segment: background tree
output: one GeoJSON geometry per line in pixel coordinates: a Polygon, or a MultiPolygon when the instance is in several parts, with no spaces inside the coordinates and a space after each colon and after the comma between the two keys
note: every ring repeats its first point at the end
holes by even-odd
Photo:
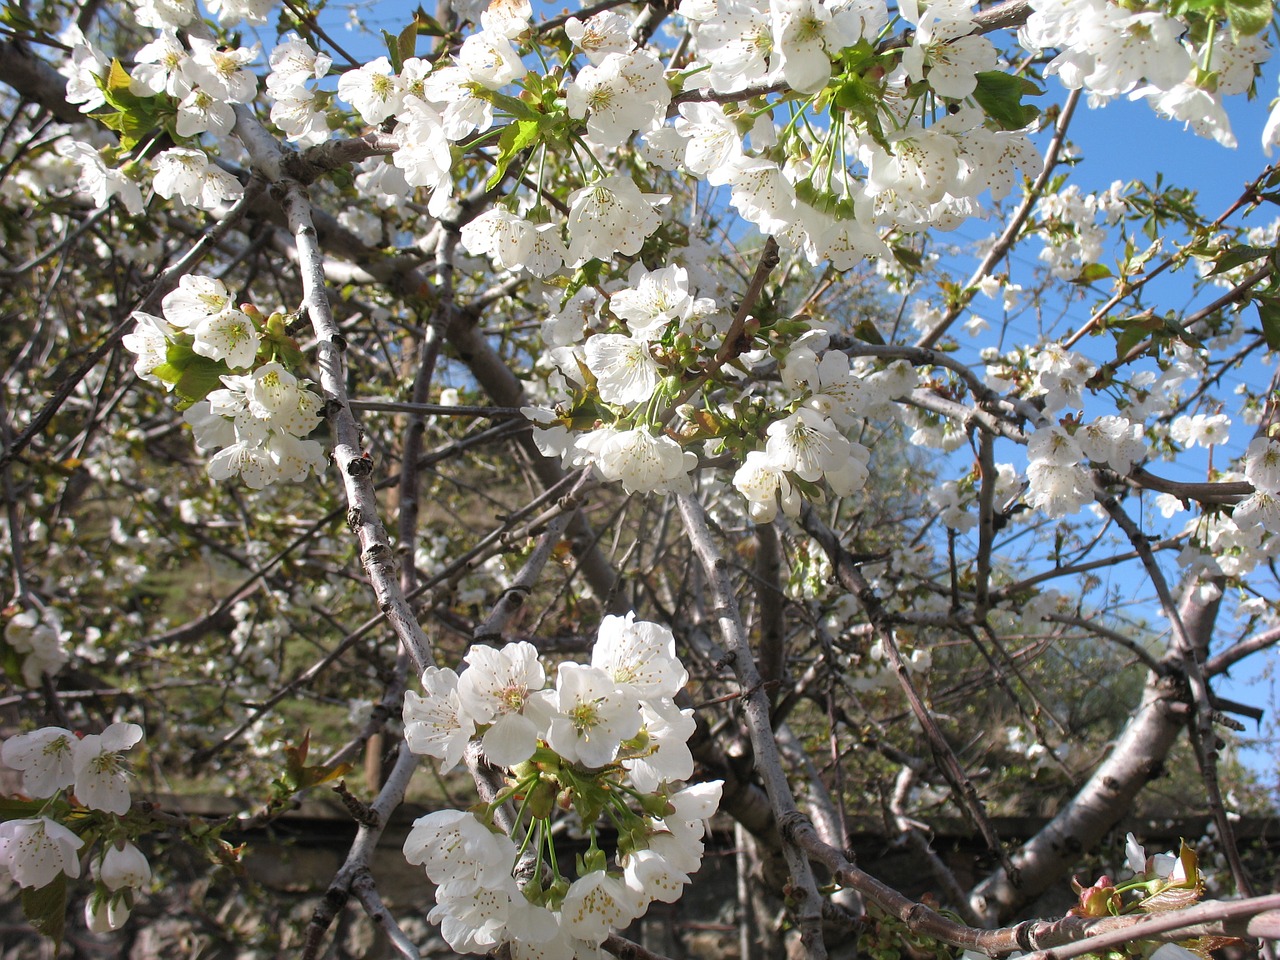
{"type": "Polygon", "coordinates": [[[6,765],[12,769],[0,854],[32,924],[61,940],[69,892],[80,891],[91,930],[117,930],[154,880],[143,848],[227,867],[239,853],[222,834],[279,817],[297,797],[334,783],[360,829],[344,863],[298,937],[307,957],[353,897],[406,957],[421,947],[384,902],[370,853],[406,795],[439,808],[416,823],[404,851],[437,890],[431,917],[455,951],[530,956],[647,955],[618,934],[655,899],[671,902],[696,875],[706,818],[720,809],[760,876],[742,886],[743,929],[769,935],[764,913],[782,904],[794,950],[816,959],[858,931],[863,950],[1162,954],[1276,934],[1278,900],[1239,855],[1232,818],[1269,809],[1268,793],[1233,756],[1232,739],[1263,711],[1214,692],[1222,676],[1271,655],[1277,638],[1274,545],[1280,542],[1280,441],[1275,436],[1275,168],[1265,165],[1226,211],[1201,210],[1190,187],[1135,182],[1088,194],[1073,183],[1072,123],[1082,105],[1126,96],[1232,147],[1226,100],[1256,93],[1275,11],[1257,0],[1157,5],[1012,0],[982,10],[956,3],[599,4],[570,17],[516,3],[405,11],[392,32],[339,35],[330,11],[294,3],[145,0],[124,6],[9,3],[0,19],[0,209],[3,228],[5,564],[6,765]],[[1202,811],[1215,827],[1203,850],[1151,858],[1131,837],[1124,866],[1078,884],[1069,916],[1015,924],[1044,890],[1063,889],[1125,816],[1202,811]],[[945,913],[909,899],[848,860],[849,819],[874,814],[915,853],[945,913]],[[929,825],[958,814],[982,840],[989,860],[958,872],[930,845],[929,825]],[[245,799],[254,815],[200,822],[148,797],[214,789],[245,799]],[[994,814],[1034,812],[1048,819],[1025,843],[999,835],[994,814]],[[982,215],[1001,226],[975,250],[959,249],[947,232],[982,215]],[[569,820],[585,837],[575,856],[559,843],[569,820]]]}

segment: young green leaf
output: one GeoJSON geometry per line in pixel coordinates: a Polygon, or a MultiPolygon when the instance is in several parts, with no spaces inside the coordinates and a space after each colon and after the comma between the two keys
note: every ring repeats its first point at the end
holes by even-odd
{"type": "Polygon", "coordinates": [[[53,940],[55,956],[59,951],[64,936],[67,904],[67,875],[61,872],[45,887],[23,889],[21,898],[25,917],[37,931],[53,940]]]}
{"type": "Polygon", "coordinates": [[[486,189],[493,189],[503,178],[513,160],[526,148],[534,144],[538,138],[540,125],[537,119],[517,119],[505,127],[499,140],[499,152],[494,171],[486,183],[486,189]]]}
{"type": "Polygon", "coordinates": [[[1004,129],[1015,130],[1024,128],[1040,114],[1039,107],[1022,103],[1023,96],[1037,96],[1043,93],[1035,83],[1025,78],[1011,75],[1000,71],[984,71],[976,74],[977,85],[972,95],[987,115],[1004,129]]]}

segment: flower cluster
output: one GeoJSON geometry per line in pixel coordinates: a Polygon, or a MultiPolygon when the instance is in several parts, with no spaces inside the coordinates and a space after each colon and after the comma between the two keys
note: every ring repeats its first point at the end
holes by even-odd
{"type": "Polygon", "coordinates": [[[299,359],[297,347],[285,333],[283,316],[277,313],[265,318],[251,305],[236,306],[222,280],[186,275],[162,301],[164,319],[139,312],[134,331],[123,338],[124,346],[136,355],[135,371],[139,377],[177,391],[189,405],[184,415],[201,449],[218,451],[209,462],[209,474],[216,481],[239,475],[249,487],[260,488],[281,480],[303,480],[312,470],[320,474],[325,464],[323,447],[318,441],[305,439],[321,421],[322,400],[281,363],[282,358],[299,359]],[[251,370],[248,374],[232,374],[230,370],[251,370]]]}
{"type": "Polygon", "coordinates": [[[21,680],[29,687],[40,687],[42,675],[56,675],[68,658],[63,644],[64,636],[61,620],[56,612],[47,607],[39,612],[29,609],[15,614],[5,625],[3,635],[5,645],[21,658],[21,680]]]}
{"type": "Polygon", "coordinates": [[[322,400],[279,363],[274,360],[243,376],[225,375],[221,378],[224,388],[216,390],[187,410],[185,417],[194,431],[196,444],[205,450],[218,449],[208,464],[209,475],[216,481],[239,475],[249,487],[260,488],[281,480],[300,481],[313,471],[319,474],[325,467],[324,449],[319,441],[304,439],[321,421],[322,400]]]}
{"type": "Polygon", "coordinates": [[[720,782],[680,787],[695,771],[687,743],[695,727],[691,710],[681,709],[672,700],[688,680],[667,628],[628,616],[603,619],[589,664],[561,662],[551,688],[533,645],[519,641],[499,649],[475,644],[466,655],[463,673],[431,667],[423,675],[424,696],[407,692],[404,712],[406,741],[412,751],[438,758],[445,772],[457,765],[470,743],[478,740],[489,763],[504,770],[507,783],[492,803],[472,811],[443,810],[419,819],[404,844],[408,862],[421,865],[438,888],[431,916],[455,951],[484,952],[509,943],[513,957],[593,956],[612,928],[622,928],[643,914],[652,900],[674,902],[700,864],[704,824],[719,804],[720,782]],[[590,841],[571,872],[557,853],[551,821],[574,815],[590,841]],[[612,859],[599,845],[598,824],[603,820],[617,831],[617,845],[612,859]],[[494,826],[499,810],[509,801],[519,806],[507,833],[494,826]]]}
{"type": "Polygon", "coordinates": [[[1149,856],[1130,832],[1126,837],[1126,864],[1135,876],[1126,881],[1115,883],[1106,874],[1087,887],[1073,879],[1072,884],[1078,896],[1077,905],[1070,910],[1070,916],[1101,917],[1137,913],[1158,913],[1190,906],[1200,899],[1205,887],[1195,850],[1183,842],[1177,854],[1171,852],[1149,856]]]}
{"type": "Polygon", "coordinates": [[[80,737],[62,727],[45,727],[6,739],[0,749],[0,758],[6,766],[21,772],[23,794],[43,801],[36,817],[12,819],[0,823],[0,864],[22,888],[44,888],[62,874],[72,878],[81,876],[81,849],[96,836],[103,842],[92,863],[96,886],[86,906],[86,924],[97,933],[120,928],[129,916],[135,892],[148,888],[152,874],[145,856],[127,839],[128,831],[121,819],[130,811],[129,770],[124,755],[141,741],[144,733],[138,724],[115,722],[99,733],[80,737]],[[84,811],[97,811],[96,815],[86,819],[84,811]]]}

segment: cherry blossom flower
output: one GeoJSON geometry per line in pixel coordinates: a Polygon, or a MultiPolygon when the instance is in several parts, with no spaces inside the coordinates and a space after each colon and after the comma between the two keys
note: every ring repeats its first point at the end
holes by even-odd
{"type": "Polygon", "coordinates": [[[394,164],[403,171],[405,182],[410,186],[428,187],[431,191],[428,209],[434,217],[441,214],[453,193],[452,156],[440,114],[424,101],[411,96],[400,114],[396,132],[402,144],[392,156],[394,164]]]}
{"type": "Polygon", "coordinates": [[[182,98],[189,93],[194,82],[185,70],[191,56],[178,37],[176,30],[166,27],[161,30],[158,38],[142,47],[135,56],[135,66],[130,75],[130,91],[138,96],[153,96],[161,94],[182,98]]]}
{"type": "Polygon", "coordinates": [[[456,57],[457,65],[465,71],[472,80],[492,90],[496,90],[525,76],[527,71],[516,50],[507,37],[495,32],[486,30],[469,35],[463,42],[456,57]]]}
{"type": "Polygon", "coordinates": [[[607,403],[638,404],[649,400],[658,386],[661,371],[650,352],[648,341],[619,334],[597,334],[587,340],[584,351],[586,365],[596,378],[599,395],[607,403]]]}
{"type": "Polygon", "coordinates": [[[246,67],[259,57],[260,49],[257,44],[249,48],[222,49],[215,42],[191,36],[188,40],[191,52],[191,59],[187,69],[194,84],[214,98],[227,103],[243,103],[252,100],[257,91],[258,82],[256,76],[246,67]]]}
{"type": "Polygon", "coordinates": [[[257,368],[245,383],[245,395],[248,413],[267,422],[271,429],[284,432],[296,437],[303,437],[311,433],[320,422],[323,403],[319,395],[308,389],[278,361],[272,361],[257,368]]]}
{"type": "Polygon", "coordinates": [[[110,60],[85,39],[78,28],[74,28],[64,39],[71,47],[71,57],[62,67],[60,72],[67,77],[66,98],[69,103],[77,104],[81,113],[88,113],[105,105],[106,101],[101,88],[101,81],[108,71],[110,60]]]}
{"type": "Polygon", "coordinates": [[[561,663],[554,695],[547,698],[546,705],[552,711],[546,733],[547,745],[565,759],[591,768],[600,767],[614,759],[621,742],[635,735],[639,729],[641,719],[636,699],[615,683],[606,672],[596,667],[573,663],[561,663]]]}
{"type": "Polygon", "coordinates": [[[784,463],[763,450],[749,451],[733,477],[733,486],[746,498],[752,519],[759,523],[773,522],[780,503],[788,516],[798,516],[801,508],[801,500],[785,476],[786,470],[784,463]]]}
{"type": "Polygon", "coordinates": [[[958,100],[970,96],[977,87],[977,73],[998,69],[998,58],[994,47],[986,37],[973,35],[974,23],[968,17],[954,18],[938,12],[931,5],[918,24],[912,43],[903,53],[903,64],[912,80],[918,81],[927,78],[930,88],[941,97],[958,100]]]}
{"type": "Polygon", "coordinates": [[[603,941],[611,927],[622,928],[642,914],[645,903],[640,893],[628,886],[624,880],[598,870],[586,873],[571,884],[561,907],[561,924],[570,935],[596,943],[603,941]]]}
{"type": "Polygon", "coordinates": [[[766,454],[784,470],[795,473],[800,479],[812,482],[820,480],[826,471],[835,471],[844,466],[852,454],[851,443],[837,431],[833,423],[814,410],[802,408],[789,416],[770,424],[767,430],[766,454]]]}
{"type": "Polygon", "coordinates": [[[584,21],[572,16],[565,23],[565,32],[573,44],[585,53],[592,64],[598,65],[611,53],[630,53],[636,45],[630,34],[630,24],[625,17],[613,10],[607,10],[596,14],[584,21]]]}
{"type": "Polygon", "coordinates": [[[205,0],[210,13],[218,17],[220,23],[226,27],[243,21],[252,24],[265,24],[271,11],[275,5],[274,0],[205,0]]]}
{"type": "Polygon", "coordinates": [[[1244,471],[1246,479],[1258,490],[1274,494],[1280,493],[1280,442],[1264,436],[1258,436],[1251,441],[1245,455],[1244,471]]]}
{"type": "Polygon", "coordinates": [[[15,819],[0,823],[0,864],[7,868],[14,881],[22,888],[40,888],[49,885],[61,872],[74,879],[80,875],[78,851],[83,844],[81,838],[61,823],[44,817],[35,819],[15,819]]]}
{"type": "Polygon", "coordinates": [[[602,619],[592,651],[591,665],[604,671],[616,683],[632,690],[634,696],[641,699],[672,698],[684,687],[688,677],[676,654],[674,636],[664,625],[648,621],[636,621],[634,611],[624,616],[607,615],[602,619]]]}
{"type": "Polygon", "coordinates": [[[230,103],[197,86],[179,102],[176,123],[176,130],[180,137],[194,137],[206,132],[218,138],[229,135],[235,124],[234,110],[230,103]]]}
{"type": "Polygon", "coordinates": [[[112,196],[118,196],[126,211],[132,215],[140,214],[143,209],[141,190],[136,182],[123,171],[107,166],[99,152],[86,143],[73,140],[61,140],[57,146],[58,154],[77,163],[80,172],[77,189],[88,195],[97,208],[104,207],[112,196]]]}
{"type": "Polygon", "coordinates": [[[1236,505],[1232,511],[1231,518],[1238,528],[1244,529],[1253,526],[1259,526],[1272,533],[1280,533],[1280,496],[1273,492],[1259,489],[1236,505]]]}
{"type": "Polygon", "coordinates": [[[684,886],[690,882],[690,875],[677,869],[654,850],[645,849],[633,852],[627,856],[624,866],[624,883],[647,901],[656,900],[667,903],[673,903],[680,899],[684,886]]]}
{"type": "Polygon", "coordinates": [[[595,454],[596,465],[605,479],[620,481],[627,492],[686,492],[692,488],[688,473],[696,466],[697,456],[691,451],[686,451],[673,439],[664,435],[654,436],[645,427],[633,430],[611,431],[602,439],[595,454]]]}
{"type": "Polygon", "coordinates": [[[440,771],[445,774],[461,761],[467,745],[474,733],[475,723],[464,709],[457,691],[458,677],[453,670],[428,666],[422,676],[422,683],[426,696],[420,696],[412,691],[406,691],[403,709],[406,742],[413,752],[435,757],[441,760],[440,771]]]}
{"type": "Polygon", "coordinates": [[[669,698],[645,698],[640,705],[642,719],[640,733],[644,741],[643,752],[637,756],[624,756],[620,762],[628,774],[635,789],[643,793],[656,793],[664,783],[688,780],[694,773],[694,759],[687,743],[697,729],[692,710],[680,708],[669,698]]]}
{"type": "Polygon", "coordinates": [[[265,444],[265,449],[274,465],[274,474],[270,482],[284,481],[299,482],[305,480],[310,473],[322,474],[326,466],[325,450],[321,442],[310,439],[301,439],[284,430],[277,430],[272,432],[265,444]]]}
{"type": "Polygon", "coordinates": [[[332,58],[326,53],[320,52],[291,32],[271,52],[268,61],[271,72],[266,83],[268,90],[274,91],[284,86],[297,87],[307,80],[321,78],[327,75],[332,65],[332,58]]]}
{"type": "Polygon", "coordinates": [[[0,749],[0,758],[6,766],[23,772],[23,791],[31,797],[42,798],[53,796],[58,790],[71,786],[75,781],[74,758],[76,739],[71,731],[58,727],[44,727],[28,733],[16,735],[7,739],[0,749]]]}
{"type": "Polygon", "coordinates": [[[516,856],[516,847],[509,837],[492,832],[471,813],[455,810],[439,810],[421,817],[415,821],[404,843],[404,852],[408,863],[423,866],[429,878],[437,885],[466,880],[476,887],[495,886],[510,877],[510,871],[516,856]]]}
{"type": "Polygon", "coordinates": [[[525,901],[511,876],[507,875],[479,888],[469,883],[447,882],[436,891],[436,906],[428,913],[427,920],[439,926],[441,935],[456,952],[486,954],[503,941],[511,914],[511,908],[516,900],[525,901]]]}
{"type": "Polygon", "coordinates": [[[1145,458],[1147,451],[1142,425],[1118,416],[1104,416],[1082,426],[1074,435],[1083,455],[1093,461],[1106,464],[1120,475],[1127,475],[1136,463],[1145,458]]]}
{"type": "Polygon", "coordinates": [[[686,170],[698,176],[706,176],[709,183],[716,184],[720,170],[732,161],[744,156],[742,138],[735,123],[727,116],[722,105],[715,103],[681,103],[674,128],[685,140],[683,160],[686,170]]]}
{"type": "Polygon", "coordinates": [[[91,896],[85,903],[85,924],[88,930],[94,933],[103,934],[122,929],[131,914],[131,909],[124,896],[97,897],[91,896]]]}
{"type": "Polygon", "coordinates": [[[631,271],[628,277],[629,286],[613,292],[609,301],[609,309],[617,317],[625,321],[633,336],[657,340],[671,322],[683,321],[715,311],[715,301],[709,298],[694,298],[690,292],[688,271],[676,263],[651,272],[638,263],[631,271]]]}
{"type": "Polygon", "coordinates": [[[492,763],[501,766],[514,765],[528,758],[535,748],[538,730],[532,721],[523,714],[530,695],[542,689],[545,675],[534,647],[525,641],[508,644],[500,650],[481,644],[473,645],[464,659],[469,667],[460,674],[457,690],[463,708],[479,724],[492,723],[483,739],[485,754],[492,763]]]}
{"type": "Polygon", "coordinates": [[[814,93],[825,86],[831,75],[830,55],[856,43],[861,34],[858,19],[842,16],[838,8],[816,0],[771,0],[769,5],[774,43],[772,56],[789,86],[801,93],[814,93]]]}
{"type": "Polygon", "coordinates": [[[263,339],[249,315],[237,309],[227,309],[204,318],[190,330],[194,339],[192,350],[197,354],[216,360],[225,360],[231,369],[244,369],[251,366],[263,339]]]}
{"type": "Polygon", "coordinates": [[[235,177],[210,163],[204,151],[181,148],[171,148],[154,159],[155,174],[153,185],[158,195],[167,198],[177,198],[183,203],[211,211],[220,205],[237,199],[243,195],[243,187],[235,177]]]}
{"type": "Polygon", "coordinates": [[[644,129],[663,116],[672,95],[664,79],[662,62],[644,50],[632,53],[609,53],[596,65],[584,66],[575,79],[566,85],[566,107],[570,117],[577,119],[587,118],[587,131],[591,139],[602,144],[623,141],[637,130],[644,129]]]}
{"type": "Polygon", "coordinates": [[[137,0],[133,12],[136,21],[139,25],[147,27],[176,29],[185,26],[198,16],[193,0],[137,0]]]}
{"type": "Polygon", "coordinates": [[[1196,414],[1192,416],[1183,415],[1175,419],[1171,425],[1169,432],[1172,439],[1188,448],[1199,446],[1207,448],[1225,441],[1228,437],[1231,421],[1225,414],[1196,414]]]}
{"type": "Polygon", "coordinates": [[[380,57],[354,70],[346,72],[339,78],[337,91],[340,98],[349,103],[367,124],[377,124],[399,112],[403,104],[404,90],[387,57],[380,57]]]}
{"type": "Polygon", "coordinates": [[[181,278],[177,288],[164,296],[162,304],[165,319],[175,327],[182,329],[198,324],[211,316],[233,307],[232,300],[223,282],[214,278],[186,275],[181,278]]]}
{"type": "Polygon", "coordinates": [[[608,259],[616,252],[630,256],[638,251],[646,238],[656,230],[661,222],[652,205],[668,198],[643,196],[631,177],[613,175],[599,180],[574,192],[569,199],[567,264],[573,266],[591,259],[608,259]]]}
{"type": "Polygon", "coordinates": [[[143,730],[139,725],[131,723],[112,723],[100,734],[84,736],[75,746],[74,766],[75,774],[74,791],[77,799],[87,807],[119,815],[125,814],[130,807],[129,786],[129,772],[122,755],[142,740],[143,730]]]}
{"type": "Polygon", "coordinates": [[[24,610],[15,615],[4,625],[4,641],[24,658],[21,666],[23,681],[30,688],[40,687],[44,675],[54,676],[69,658],[63,646],[63,632],[59,616],[51,609],[46,608],[38,614],[35,610],[24,610]]]}
{"type": "Polygon", "coordinates": [[[705,75],[713,90],[722,93],[736,92],[764,80],[769,70],[768,58],[775,45],[768,10],[743,0],[719,0],[713,6],[714,14],[696,25],[696,34],[700,55],[710,65],[705,75]]]}

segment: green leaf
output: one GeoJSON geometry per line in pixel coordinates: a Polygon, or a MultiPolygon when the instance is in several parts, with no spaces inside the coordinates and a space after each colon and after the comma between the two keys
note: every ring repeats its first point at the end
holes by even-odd
{"type": "Polygon", "coordinates": [[[899,244],[892,244],[891,251],[895,260],[902,266],[913,272],[919,272],[923,267],[923,258],[921,253],[907,246],[899,244]]]}
{"type": "Polygon", "coordinates": [[[872,320],[868,318],[863,318],[853,329],[853,335],[860,340],[877,345],[884,345],[885,341],[872,320]]]}
{"type": "Polygon", "coordinates": [[[25,917],[37,931],[53,940],[55,945],[54,954],[58,952],[64,935],[67,904],[67,876],[60,872],[53,881],[41,888],[23,888],[22,893],[22,903],[25,917]]]}
{"type": "Polygon", "coordinates": [[[310,732],[308,728],[297,746],[288,745],[284,747],[286,758],[286,769],[284,775],[275,782],[284,789],[287,795],[332,781],[344,776],[353,769],[352,764],[344,763],[331,766],[306,764],[310,741],[310,732]]]}
{"type": "Polygon", "coordinates": [[[389,55],[394,72],[398,74],[401,70],[403,65],[403,58],[401,54],[401,50],[399,37],[386,30],[382,30],[381,33],[389,55]]]}
{"type": "Polygon", "coordinates": [[[401,63],[416,56],[416,44],[418,32],[417,18],[402,30],[397,39],[397,47],[401,59],[401,63]]]}
{"type": "Polygon", "coordinates": [[[1260,33],[1270,24],[1273,14],[1272,0],[1226,0],[1226,15],[1232,31],[1233,39],[1237,39],[1241,36],[1250,36],[1260,33]]]}
{"type": "Polygon", "coordinates": [[[152,373],[164,382],[173,384],[179,397],[186,401],[186,406],[203,399],[212,391],[222,387],[221,377],[231,372],[225,361],[216,361],[195,353],[191,346],[193,340],[188,336],[183,336],[167,345],[166,362],[152,369],[152,373]]]}
{"type": "Polygon", "coordinates": [[[1273,248],[1242,245],[1227,248],[1214,258],[1214,266],[1207,276],[1214,276],[1248,263],[1270,256],[1275,252],[1273,248]]]}
{"type": "Polygon", "coordinates": [[[525,119],[516,119],[504,128],[499,140],[499,153],[494,171],[486,183],[486,189],[493,189],[504,177],[511,163],[521,151],[535,143],[539,135],[540,125],[537,120],[525,119]]]}
{"type": "Polygon", "coordinates": [[[977,85],[972,95],[987,115],[1004,129],[1015,130],[1024,128],[1040,114],[1039,107],[1022,103],[1023,96],[1037,96],[1044,93],[1035,83],[1023,77],[1013,76],[1002,71],[985,71],[976,74],[977,85]]]}
{"type": "Polygon", "coordinates": [[[130,92],[131,80],[129,74],[123,67],[119,60],[112,58],[108,74],[104,82],[106,91],[111,93],[130,92]]]}
{"type": "Polygon", "coordinates": [[[93,114],[94,118],[110,129],[115,130],[118,134],[121,149],[127,152],[131,150],[155,128],[155,123],[149,116],[135,109],[131,108],[108,114],[93,114]]]}
{"type": "Polygon", "coordinates": [[[588,261],[578,268],[572,278],[564,289],[561,299],[562,309],[575,294],[588,285],[594,285],[600,282],[601,275],[604,265],[600,260],[593,259],[588,261]]]}
{"type": "Polygon", "coordinates": [[[0,797],[0,821],[35,818],[46,804],[46,800],[21,800],[13,798],[0,797]]]}
{"type": "Polygon", "coordinates": [[[419,7],[415,15],[414,25],[418,34],[434,37],[444,37],[448,35],[447,30],[434,18],[419,7]]]}
{"type": "Polygon", "coordinates": [[[1254,301],[1258,310],[1264,337],[1270,350],[1280,350],[1280,296],[1272,295],[1255,296],[1254,301]]]}
{"type": "Polygon", "coordinates": [[[1166,322],[1161,318],[1145,315],[1141,315],[1113,322],[1109,324],[1116,339],[1116,360],[1123,360],[1133,348],[1149,337],[1165,330],[1166,322]]]}
{"type": "MultiPolygon", "coordinates": [[[[16,685],[25,685],[22,680],[22,666],[25,656],[0,638],[0,668],[8,679],[16,685]]],[[[7,817],[3,819],[11,819],[7,817]]]]}
{"type": "Polygon", "coordinates": [[[526,120],[541,120],[543,115],[539,113],[529,104],[517,97],[480,87],[474,90],[475,95],[488,100],[498,109],[508,114],[514,118],[526,120]]]}
{"type": "Polygon", "coordinates": [[[175,392],[184,399],[194,402],[202,401],[211,392],[222,387],[221,376],[230,374],[230,369],[224,361],[216,361],[196,355],[188,364],[175,384],[175,392]]]}
{"type": "Polygon", "coordinates": [[[21,33],[35,33],[39,31],[38,25],[21,8],[17,3],[7,2],[0,13],[0,22],[21,33]]]}
{"type": "Polygon", "coordinates": [[[1099,280],[1110,278],[1114,275],[1106,265],[1095,263],[1085,265],[1077,276],[1069,282],[1077,284],[1089,284],[1099,280]]]}

